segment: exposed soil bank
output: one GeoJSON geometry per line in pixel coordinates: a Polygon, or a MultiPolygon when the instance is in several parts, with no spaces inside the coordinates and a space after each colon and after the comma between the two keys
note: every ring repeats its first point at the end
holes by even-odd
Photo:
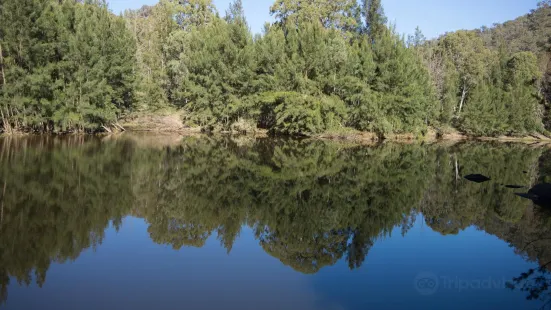
{"type": "MultiPolygon", "coordinates": [[[[492,137],[473,137],[452,131],[444,134],[438,135],[436,131],[432,129],[427,132],[424,136],[412,134],[394,134],[388,135],[383,138],[372,132],[362,132],[351,129],[345,129],[340,132],[330,132],[308,137],[312,139],[344,141],[366,144],[371,144],[386,141],[409,143],[445,141],[464,141],[469,140],[484,141],[517,142],[542,145],[551,144],[551,138],[540,134],[535,134],[524,137],[512,137],[508,136],[492,137]]],[[[137,113],[126,117],[120,121],[121,129],[134,133],[154,133],[165,134],[169,136],[176,134],[183,136],[196,135],[200,135],[202,131],[201,127],[189,127],[184,125],[182,120],[183,116],[182,112],[176,111],[166,111],[154,114],[146,113],[141,114],[137,113]]],[[[267,137],[267,131],[259,129],[252,133],[248,133],[247,136],[254,137],[267,137]]],[[[0,134],[0,136],[9,136],[26,135],[18,132],[13,134],[8,133],[0,134]]],[[[220,132],[223,134],[239,134],[235,132],[220,132]]]]}

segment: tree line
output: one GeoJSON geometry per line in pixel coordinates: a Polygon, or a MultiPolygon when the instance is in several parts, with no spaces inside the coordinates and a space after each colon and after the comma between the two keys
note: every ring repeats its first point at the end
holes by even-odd
{"type": "Polygon", "coordinates": [[[0,109],[3,130],[50,132],[110,130],[123,115],[138,111],[149,113],[168,108],[184,109],[184,121],[187,126],[200,126],[206,130],[229,130],[245,132],[263,128],[275,134],[308,135],[350,128],[377,133],[380,137],[392,133],[415,133],[423,136],[431,127],[440,132],[456,129],[470,135],[524,135],[537,132],[545,133],[549,120],[547,108],[551,92],[550,46],[551,27],[547,18],[551,11],[549,0],[518,21],[472,31],[458,31],[427,42],[419,31],[407,38],[398,34],[393,25],[388,23],[380,0],[346,0],[322,1],[276,0],[270,10],[275,19],[274,23],[267,23],[262,34],[253,35],[248,27],[241,0],[237,0],[221,15],[210,0],[162,0],[156,5],[126,11],[121,17],[110,14],[105,0],[23,0],[5,0],[0,6],[0,16],[4,22],[0,26],[0,109]]]}
{"type": "Polygon", "coordinates": [[[40,132],[89,131],[97,130],[114,122],[123,110],[133,105],[133,68],[136,47],[123,19],[113,15],[108,11],[106,2],[98,0],[72,1],[7,0],[0,3],[0,70],[1,74],[0,95],[0,115],[3,129],[8,132],[21,130],[40,132]]]}

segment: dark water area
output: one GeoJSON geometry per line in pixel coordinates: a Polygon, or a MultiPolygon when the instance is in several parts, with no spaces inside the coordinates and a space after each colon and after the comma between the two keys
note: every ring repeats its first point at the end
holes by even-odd
{"type": "Polygon", "coordinates": [[[551,305],[551,209],[542,202],[546,186],[535,186],[551,182],[551,149],[517,144],[472,143],[421,145],[393,144],[366,146],[320,141],[214,137],[128,136],[116,137],[42,137],[0,138],[0,309],[488,309],[543,309],[551,305]],[[479,174],[489,179],[472,182],[464,177],[479,174]]]}

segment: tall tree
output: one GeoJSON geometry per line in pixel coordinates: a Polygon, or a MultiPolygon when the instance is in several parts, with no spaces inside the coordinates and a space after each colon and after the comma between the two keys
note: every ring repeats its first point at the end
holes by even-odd
{"type": "Polygon", "coordinates": [[[207,25],[212,23],[217,13],[214,5],[211,0],[167,0],[173,6],[174,18],[177,24],[184,30],[190,30],[190,28],[207,25]]]}
{"type": "Polygon", "coordinates": [[[359,26],[357,18],[358,4],[356,0],[336,0],[332,1],[318,0],[310,0],[306,1],[300,0],[277,0],[270,9],[272,15],[283,24],[290,20],[296,23],[302,21],[311,23],[318,22],[326,28],[330,28],[339,29],[345,31],[355,29],[359,26]]]}
{"type": "Polygon", "coordinates": [[[373,41],[377,40],[383,33],[385,28],[388,21],[384,12],[384,9],[382,5],[381,0],[362,0],[362,7],[363,15],[365,22],[365,31],[370,37],[373,41]]]}
{"type": "Polygon", "coordinates": [[[471,32],[463,31],[459,31],[445,36],[441,41],[441,45],[444,50],[447,57],[449,57],[458,73],[459,77],[459,91],[460,96],[455,109],[456,115],[460,115],[464,106],[468,100],[470,91],[476,86],[486,72],[486,60],[489,54],[488,50],[484,47],[483,42],[477,35],[471,32]]]}
{"type": "Polygon", "coordinates": [[[521,52],[513,55],[507,63],[505,86],[507,91],[507,103],[510,114],[508,124],[511,132],[523,134],[534,132],[540,132],[543,128],[537,88],[537,84],[541,77],[536,56],[530,52],[521,52]]]}
{"type": "Polygon", "coordinates": [[[167,72],[168,62],[166,52],[164,48],[171,33],[177,29],[177,25],[172,18],[174,13],[171,4],[164,0],[152,7],[145,6],[138,10],[129,10],[125,11],[124,16],[127,22],[127,27],[132,34],[136,43],[136,108],[142,110],[153,110],[165,107],[169,105],[168,98],[168,88],[169,82],[167,72]]]}

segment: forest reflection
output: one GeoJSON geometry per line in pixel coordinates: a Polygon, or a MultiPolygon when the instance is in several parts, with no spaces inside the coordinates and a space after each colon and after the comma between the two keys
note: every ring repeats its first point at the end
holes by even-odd
{"type": "Polygon", "coordinates": [[[218,137],[188,137],[164,147],[145,146],[134,138],[103,140],[97,137],[62,137],[4,138],[0,140],[0,298],[6,300],[10,278],[29,285],[34,281],[40,286],[45,283],[47,271],[52,262],[61,263],[77,259],[82,250],[99,246],[110,224],[119,229],[125,216],[143,218],[148,224],[148,232],[153,242],[172,246],[176,251],[186,246],[201,247],[214,234],[229,254],[243,226],[251,226],[260,245],[265,251],[296,271],[311,274],[344,258],[351,269],[360,268],[367,258],[371,247],[398,226],[405,235],[420,215],[429,227],[443,235],[456,234],[473,225],[509,243],[519,255],[543,265],[551,260],[551,216],[549,212],[516,195],[524,190],[507,188],[505,184],[517,184],[530,188],[551,179],[550,154],[547,149],[516,144],[462,143],[451,145],[384,144],[372,147],[321,141],[274,139],[247,140],[218,137]],[[462,177],[473,172],[491,176],[492,181],[480,184],[469,182],[462,177]]]}

